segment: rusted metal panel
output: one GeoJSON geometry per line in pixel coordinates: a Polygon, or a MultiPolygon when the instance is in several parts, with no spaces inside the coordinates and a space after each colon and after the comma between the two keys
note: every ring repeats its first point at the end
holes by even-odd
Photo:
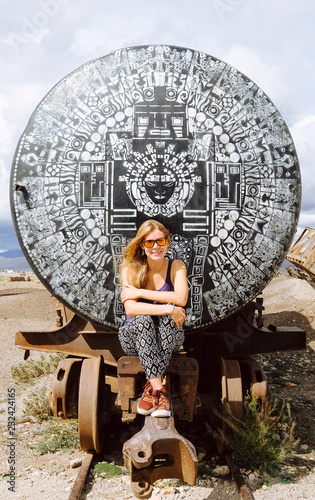
{"type": "Polygon", "coordinates": [[[315,229],[309,228],[311,227],[306,227],[300,236],[294,244],[289,251],[287,255],[287,260],[293,263],[298,267],[303,270],[313,278],[315,278],[315,229]]]}
{"type": "Polygon", "coordinates": [[[91,358],[103,356],[105,362],[110,365],[117,366],[117,362],[120,357],[124,355],[118,338],[117,331],[100,330],[76,314],[71,314],[69,322],[59,327],[53,327],[40,331],[21,331],[16,333],[15,340],[15,344],[21,348],[46,352],[58,352],[78,356],[91,358]]]}

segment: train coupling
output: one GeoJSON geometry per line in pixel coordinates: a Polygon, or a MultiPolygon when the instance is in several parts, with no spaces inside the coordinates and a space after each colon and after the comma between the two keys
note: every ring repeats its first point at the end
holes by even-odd
{"type": "Polygon", "coordinates": [[[131,488],[136,498],[141,499],[147,499],[151,497],[153,489],[154,482],[159,479],[172,478],[177,478],[192,486],[196,484],[198,461],[195,448],[192,443],[180,434],[175,429],[173,417],[165,418],[159,418],[147,416],[143,428],[124,444],[123,450],[124,464],[126,468],[130,470],[131,482],[131,488]]]}

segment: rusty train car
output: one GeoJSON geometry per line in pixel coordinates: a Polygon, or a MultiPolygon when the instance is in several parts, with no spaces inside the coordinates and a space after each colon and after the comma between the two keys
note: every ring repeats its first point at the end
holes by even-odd
{"type": "Polygon", "coordinates": [[[182,259],[188,268],[189,296],[187,305],[186,338],[182,351],[174,354],[165,376],[172,399],[172,418],[163,420],[147,417],[142,431],[124,445],[125,464],[130,468],[133,491],[138,498],[150,498],[153,482],[159,477],[178,477],[191,484],[196,481],[197,462],[194,447],[175,430],[174,418],[193,422],[195,414],[209,415],[213,402],[212,393],[219,385],[223,404],[227,403],[241,416],[243,395],[249,387],[258,397],[266,397],[266,377],[260,365],[251,358],[251,354],[305,348],[305,332],[297,328],[267,328],[263,325],[261,292],[281,266],[295,234],[300,207],[301,183],[298,159],[290,133],[278,110],[262,90],[246,76],[225,62],[199,51],[166,45],[152,45],[120,49],[83,65],[60,81],[43,99],[33,113],[17,147],[12,167],[11,186],[12,215],[20,245],[36,275],[57,300],[57,325],[43,331],[18,331],[15,343],[22,349],[64,353],[68,356],[59,364],[50,393],[52,410],[56,418],[78,417],[80,440],[83,449],[100,451],[106,435],[106,426],[113,414],[119,414],[125,423],[136,418],[136,402],[144,383],[144,374],[138,358],[124,356],[116,334],[126,318],[120,295],[118,272],[123,247],[146,218],[158,219],[170,229],[173,241],[168,256],[182,259]]]}

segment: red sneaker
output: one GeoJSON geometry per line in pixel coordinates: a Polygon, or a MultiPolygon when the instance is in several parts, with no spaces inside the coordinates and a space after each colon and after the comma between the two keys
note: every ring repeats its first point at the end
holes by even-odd
{"type": "Polygon", "coordinates": [[[153,389],[151,384],[148,380],[145,385],[143,393],[138,403],[137,408],[138,413],[143,415],[147,415],[151,413],[153,411],[154,407],[154,399],[152,395],[153,389]]]}
{"type": "Polygon", "coordinates": [[[170,405],[167,395],[165,387],[164,386],[159,390],[151,392],[154,399],[154,405],[153,410],[151,414],[152,417],[169,417],[171,416],[170,405]]]}

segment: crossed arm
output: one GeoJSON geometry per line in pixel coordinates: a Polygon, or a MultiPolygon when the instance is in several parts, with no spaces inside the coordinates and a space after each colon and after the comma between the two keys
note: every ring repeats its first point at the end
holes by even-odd
{"type": "Polygon", "coordinates": [[[184,307],[187,301],[188,295],[188,288],[186,268],[183,262],[179,260],[174,260],[172,268],[174,291],[161,291],[136,288],[128,283],[127,278],[127,270],[124,270],[122,276],[122,291],[121,298],[128,316],[135,316],[140,314],[157,315],[171,315],[178,328],[182,325],[186,319],[184,307]],[[139,298],[158,302],[158,304],[147,303],[138,301],[139,298]]]}

